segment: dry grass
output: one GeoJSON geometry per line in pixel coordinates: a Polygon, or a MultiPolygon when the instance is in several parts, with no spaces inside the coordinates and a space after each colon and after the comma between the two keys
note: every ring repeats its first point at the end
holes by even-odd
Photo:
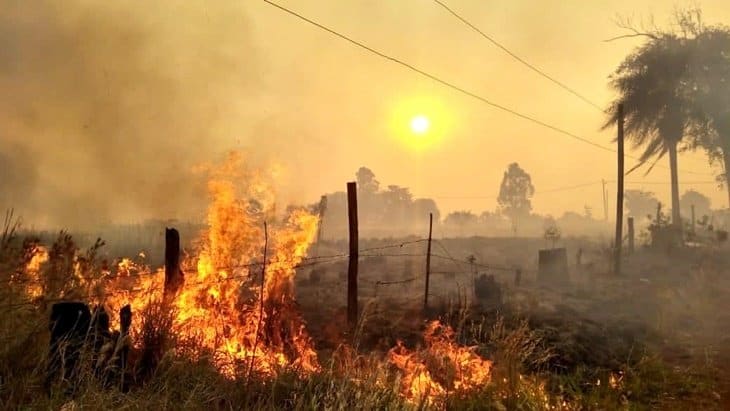
{"type": "MultiPolygon", "coordinates": [[[[2,302],[0,328],[0,409],[130,409],[251,410],[305,409],[354,410],[434,408],[435,404],[409,403],[399,394],[399,375],[383,361],[385,351],[399,338],[412,347],[418,345],[422,322],[419,301],[402,304],[392,295],[374,296],[366,306],[353,348],[340,344],[353,336],[339,335],[324,336],[322,320],[337,325],[337,312],[308,313],[312,305],[302,304],[321,353],[322,371],[305,376],[283,370],[276,378],[229,379],[221,375],[195,341],[182,341],[175,335],[171,318],[175,314],[161,304],[150,304],[146,310],[134,313],[134,319],[142,328],[130,359],[138,366],[129,370],[131,390],[123,392],[115,387],[104,387],[90,367],[84,367],[73,396],[57,385],[47,394],[43,388],[48,340],[48,306],[42,298],[31,304],[19,304],[24,299],[23,288],[15,281],[22,272],[31,243],[16,237],[16,223],[7,218],[0,241],[0,273],[2,302]]],[[[448,395],[439,406],[449,409],[541,410],[554,409],[720,409],[716,381],[717,363],[669,363],[660,346],[624,324],[620,316],[598,325],[557,308],[560,304],[547,304],[556,297],[546,290],[508,289],[500,313],[478,311],[464,298],[457,298],[435,310],[456,330],[460,343],[476,347],[477,353],[494,361],[492,382],[469,394],[448,395]],[[626,347],[614,336],[627,332],[635,343],[626,347]],[[562,321],[552,321],[549,315],[536,315],[545,309],[562,321]]],[[[726,295],[705,283],[713,275],[708,267],[701,273],[697,270],[688,284],[679,288],[694,305],[683,311],[703,315],[702,327],[707,328],[717,325],[708,314],[714,302],[726,295]],[[706,296],[705,304],[692,298],[706,296]]],[[[63,279],[69,252],[78,253],[85,258],[86,270],[94,271],[98,245],[80,253],[71,238],[62,233],[51,248],[57,251],[53,267],[63,279]]],[[[666,327],[681,311],[670,293],[659,294],[664,300],[660,310],[645,313],[652,329],[666,327]]],[[[583,314],[591,313],[599,303],[593,290],[561,294],[562,303],[580,306],[583,314]]],[[[46,289],[51,296],[75,295],[74,285],[62,281],[46,289]]]]}

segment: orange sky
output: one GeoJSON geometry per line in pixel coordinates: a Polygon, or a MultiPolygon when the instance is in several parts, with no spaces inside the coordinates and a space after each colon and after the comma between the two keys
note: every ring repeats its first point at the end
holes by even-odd
{"type": "MultiPolygon", "coordinates": [[[[306,180],[302,194],[314,199],[319,192],[341,189],[360,165],[371,167],[382,183],[410,186],[415,195],[435,197],[443,211],[495,209],[498,187],[507,164],[516,161],[531,174],[537,191],[615,179],[615,155],[530,123],[490,107],[353,46],[265,4],[254,1],[247,6],[253,23],[252,33],[258,54],[264,59],[261,110],[272,114],[282,141],[282,149],[294,158],[290,173],[306,180]],[[437,127],[442,119],[449,123],[439,131],[439,141],[426,149],[414,150],[390,124],[401,103],[422,100],[437,108],[422,110],[437,127]],[[294,137],[295,144],[288,145],[288,136],[294,137]]],[[[366,0],[300,2],[283,0],[279,3],[334,29],[498,103],[557,126],[607,146],[615,131],[599,132],[603,117],[597,110],[523,66],[453,18],[431,0],[372,1],[366,0]]],[[[640,40],[602,41],[625,33],[615,25],[615,15],[653,16],[660,25],[667,21],[675,6],[665,1],[632,0],[606,1],[450,1],[446,3],[519,55],[604,107],[614,94],[606,87],[607,77],[640,40]]],[[[603,215],[600,183],[579,189],[535,195],[534,211],[559,215],[565,210],[582,210],[584,205],[592,206],[596,215],[603,215]]],[[[656,192],[660,199],[669,199],[668,184],[639,184],[633,182],[669,182],[668,169],[657,168],[646,177],[641,172],[627,178],[627,188],[643,188],[656,192]]],[[[730,23],[730,3],[723,0],[701,2],[707,23],[730,23]]],[[[702,153],[681,155],[679,168],[702,173],[713,172],[702,153]]],[[[712,184],[681,184],[681,192],[691,187],[711,197],[715,206],[726,206],[726,195],[712,184]]],[[[680,181],[712,181],[712,176],[680,173],[680,181]]],[[[611,192],[611,203],[615,204],[615,192],[611,192]]]]}
{"type": "MultiPolygon", "coordinates": [[[[87,0],[46,0],[37,3],[0,0],[0,87],[8,96],[0,100],[0,164],[0,210],[12,207],[31,224],[92,225],[106,221],[139,221],[149,218],[191,218],[202,205],[204,185],[189,172],[197,164],[219,161],[228,149],[246,149],[257,160],[276,162],[282,202],[313,203],[324,193],[342,190],[360,166],[369,166],[384,186],[394,184],[410,187],[415,196],[436,198],[443,214],[455,210],[492,211],[506,165],[516,161],[531,174],[537,191],[533,202],[536,213],[559,215],[567,210],[582,211],[586,204],[602,217],[601,179],[616,180],[615,155],[496,109],[356,47],[260,1],[159,0],[144,7],[132,2],[91,2],[87,0]],[[406,132],[412,115],[428,115],[433,129],[419,141],[406,132]],[[552,189],[587,184],[581,188],[557,192],[552,189]]],[[[492,101],[604,145],[610,145],[615,131],[600,132],[603,113],[534,73],[469,29],[431,0],[280,0],[282,5],[492,101]]],[[[616,15],[653,16],[661,26],[668,21],[675,5],[665,1],[633,0],[594,1],[480,0],[443,0],[460,13],[516,53],[603,107],[613,98],[606,79],[641,40],[602,41],[626,33],[615,25],[616,15]]],[[[667,168],[657,168],[647,177],[638,172],[628,178],[627,188],[648,188],[667,203],[669,191],[667,168]]],[[[711,175],[680,174],[682,192],[692,187],[711,197],[715,206],[726,206],[727,196],[713,184],[687,184],[714,180],[711,175]]],[[[701,4],[707,23],[730,23],[730,1],[706,0],[701,4]]],[[[703,153],[681,155],[680,169],[712,174],[703,153]]],[[[615,184],[609,183],[611,210],[615,202],[615,184]]]]}

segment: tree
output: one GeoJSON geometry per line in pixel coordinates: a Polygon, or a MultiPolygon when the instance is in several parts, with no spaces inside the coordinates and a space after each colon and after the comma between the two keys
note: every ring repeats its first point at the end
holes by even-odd
{"type": "Polygon", "coordinates": [[[688,190],[680,197],[680,203],[686,215],[690,215],[689,211],[694,205],[695,211],[695,218],[700,218],[705,215],[710,215],[711,211],[711,200],[704,195],[694,190],[688,190]]]}
{"type": "Polygon", "coordinates": [[[360,167],[356,173],[356,178],[358,186],[360,192],[370,194],[376,194],[379,190],[379,182],[375,179],[375,175],[372,170],[366,167],[360,167]]]}
{"type": "Polygon", "coordinates": [[[448,214],[444,220],[444,224],[448,227],[453,227],[458,229],[461,235],[465,228],[470,226],[476,228],[478,221],[477,216],[470,211],[455,211],[448,214]]]}
{"type": "Polygon", "coordinates": [[[724,172],[718,180],[726,185],[730,206],[730,28],[724,27],[702,28],[700,33],[694,38],[693,43],[696,51],[693,63],[690,67],[694,81],[693,89],[697,91],[696,103],[700,124],[697,134],[696,145],[705,149],[712,163],[718,162],[723,165],[724,172]]]}
{"type": "Polygon", "coordinates": [[[521,219],[530,215],[532,208],[530,199],[534,194],[534,187],[532,183],[530,175],[526,172],[516,163],[511,163],[504,174],[497,201],[501,213],[506,216],[512,221],[513,230],[516,234],[517,222],[521,219]]]}
{"type": "Polygon", "coordinates": [[[693,96],[693,91],[688,80],[690,77],[689,68],[693,55],[693,50],[688,44],[688,38],[677,34],[656,32],[645,34],[650,40],[626,58],[610,78],[610,85],[620,96],[609,106],[609,118],[604,128],[614,127],[618,118],[618,106],[623,104],[625,116],[625,132],[634,148],[644,149],[638,164],[634,169],[653,159],[657,161],[668,153],[671,178],[672,206],[672,220],[675,227],[681,229],[677,156],[679,145],[683,138],[692,127],[695,116],[693,96]]]}
{"type": "Polygon", "coordinates": [[[644,218],[655,213],[659,202],[654,196],[655,195],[651,192],[640,190],[626,190],[624,194],[625,205],[628,211],[628,215],[635,218],[644,218]]]}
{"type": "Polygon", "coordinates": [[[414,222],[423,224],[425,218],[429,213],[433,213],[433,218],[436,223],[440,220],[440,212],[436,203],[433,199],[427,198],[421,198],[413,201],[412,208],[412,217],[414,222]]]}
{"type": "Polygon", "coordinates": [[[387,190],[380,193],[379,197],[382,202],[382,206],[384,213],[383,217],[386,222],[401,224],[406,220],[411,210],[412,202],[412,195],[408,187],[401,187],[397,185],[389,185],[387,190]]]}
{"type": "Polygon", "coordinates": [[[360,167],[356,173],[356,177],[358,193],[358,212],[361,225],[377,225],[382,224],[384,216],[384,210],[382,202],[380,198],[380,184],[375,178],[374,172],[370,169],[366,167],[360,167]]]}
{"type": "Polygon", "coordinates": [[[483,227],[486,231],[493,232],[498,231],[504,224],[504,216],[496,212],[484,211],[479,215],[478,220],[479,225],[483,227]]]}
{"type": "Polygon", "coordinates": [[[560,229],[557,224],[557,222],[554,217],[549,215],[545,217],[543,225],[543,235],[544,239],[552,243],[552,248],[555,248],[556,243],[561,239],[562,233],[560,229]]]}

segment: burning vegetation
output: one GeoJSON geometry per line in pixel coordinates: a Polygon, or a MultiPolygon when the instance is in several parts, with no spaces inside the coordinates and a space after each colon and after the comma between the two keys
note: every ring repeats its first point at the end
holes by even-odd
{"type": "Polygon", "coordinates": [[[482,358],[474,352],[475,347],[467,347],[458,345],[455,341],[455,334],[451,327],[443,325],[438,321],[433,321],[428,324],[424,333],[424,348],[417,351],[410,351],[399,341],[396,347],[392,348],[388,353],[389,361],[393,364],[402,372],[401,385],[401,391],[409,400],[418,401],[426,400],[430,402],[449,393],[461,393],[480,388],[489,382],[492,363],[482,358]]]}
{"type": "Polygon", "coordinates": [[[230,378],[236,378],[252,372],[270,377],[285,369],[294,369],[299,372],[310,373],[320,369],[317,356],[294,299],[293,279],[297,265],[301,263],[316,233],[318,217],[303,209],[290,210],[287,216],[277,222],[272,188],[261,175],[247,170],[240,154],[232,153],[222,166],[208,169],[210,176],[208,187],[211,200],[207,218],[208,226],[199,241],[197,254],[187,256],[181,261],[182,282],[173,292],[165,291],[164,271],[137,266],[129,259],[120,261],[117,272],[104,286],[105,302],[113,309],[129,304],[136,310],[143,310],[148,304],[166,302],[174,316],[172,324],[178,340],[193,341],[211,356],[219,371],[230,378]]]}
{"type": "MultiPolygon", "coordinates": [[[[243,155],[231,153],[223,165],[209,168],[208,190],[211,198],[207,216],[208,226],[197,242],[196,252],[185,255],[180,262],[180,284],[173,288],[165,284],[165,270],[149,268],[142,253],[134,259],[122,258],[114,264],[92,264],[94,253],[103,243],[99,242],[84,254],[74,250],[70,237],[63,232],[51,250],[37,243],[26,244],[26,260],[22,273],[27,297],[41,305],[69,299],[80,299],[103,308],[106,313],[115,313],[128,304],[134,313],[146,313],[158,307],[168,316],[173,338],[156,350],[171,350],[173,340],[194,360],[208,359],[226,379],[275,378],[290,371],[303,377],[323,371],[315,348],[294,296],[294,279],[297,269],[307,264],[307,253],[316,236],[319,217],[305,208],[290,208],[284,217],[276,216],[273,190],[262,174],[247,170],[243,155]]],[[[422,348],[411,351],[400,341],[379,359],[376,369],[389,364],[395,373],[397,390],[406,401],[438,405],[449,394],[479,389],[489,383],[491,363],[475,353],[474,348],[457,345],[455,332],[448,326],[433,320],[425,329],[422,348]]],[[[130,342],[136,350],[144,352],[148,332],[144,321],[136,321],[130,329],[130,342]]],[[[390,376],[380,376],[377,385],[384,386],[393,381],[390,376]]],[[[119,329],[120,325],[115,315],[109,315],[111,328],[119,329]]]]}
{"type": "MultiPolygon", "coordinates": [[[[213,390],[204,402],[215,409],[239,407],[308,408],[328,404],[335,408],[406,408],[609,409],[630,404],[666,404],[664,396],[681,389],[695,405],[717,404],[703,387],[714,387],[709,374],[681,364],[670,368],[655,354],[663,349],[644,328],[656,315],[663,333],[673,317],[682,319],[683,311],[674,311],[678,298],[666,298],[670,284],[657,277],[642,278],[638,286],[620,288],[624,300],[639,305],[617,304],[610,283],[582,267],[595,283],[580,283],[566,291],[532,287],[540,279],[527,276],[511,289],[493,275],[477,274],[476,256],[462,254],[475,292],[456,307],[427,314],[403,302],[403,295],[422,292],[411,288],[413,264],[405,264],[404,281],[393,278],[373,284],[386,306],[384,316],[364,307],[360,324],[354,332],[326,307],[338,304],[330,291],[332,277],[343,278],[337,244],[323,242],[311,251],[319,232],[320,214],[308,207],[290,208],[278,214],[272,185],[265,173],[248,169],[245,157],[233,152],[221,166],[207,168],[210,200],[205,230],[179,258],[175,284],[166,279],[166,268],[151,268],[144,253],[107,262],[98,257],[105,244],[99,239],[86,249],[79,249],[68,233],[61,232],[52,244],[31,237],[13,248],[9,239],[2,240],[2,280],[7,280],[8,322],[0,325],[4,337],[12,340],[0,353],[8,364],[22,360],[25,368],[49,357],[47,344],[31,344],[38,332],[29,329],[18,339],[13,339],[25,323],[47,328],[48,314],[63,312],[55,303],[77,301],[90,305],[88,330],[97,330],[99,312],[107,312],[109,328],[99,343],[94,339],[90,374],[60,374],[72,391],[100,383],[106,394],[115,380],[132,396],[154,392],[145,407],[170,407],[170,389],[178,396],[188,395],[185,388],[213,390]],[[480,292],[484,277],[498,294],[480,292]],[[398,299],[392,299],[381,287],[398,287],[398,299]],[[616,308],[607,320],[604,307],[609,304],[616,308]],[[169,377],[186,382],[171,389],[169,377]],[[602,281],[600,291],[592,292],[596,281],[602,281]],[[318,281],[310,281],[316,265],[318,281]],[[581,298],[578,293],[593,293],[591,298],[581,298]],[[579,307],[581,314],[565,306],[579,307]]],[[[364,279],[363,296],[369,299],[370,276],[390,269],[387,258],[411,258],[423,242],[408,240],[390,246],[364,244],[364,279]],[[392,246],[402,250],[392,257],[375,254],[392,246]]],[[[725,260],[714,254],[702,254],[706,261],[694,284],[675,294],[694,293],[711,302],[723,296],[714,286],[710,291],[701,281],[727,281],[718,276],[725,260]]],[[[435,290],[460,280],[446,269],[460,260],[451,255],[442,263],[434,260],[433,272],[451,274],[431,283],[435,290]]],[[[17,390],[0,387],[0,399],[26,405],[17,390]]],[[[38,374],[29,373],[20,380],[40,387],[38,374]]],[[[1,376],[12,375],[20,366],[0,365],[1,376]]],[[[51,389],[52,398],[67,401],[67,391],[51,389]]],[[[693,313],[711,318],[704,305],[695,304],[693,313]]],[[[445,247],[463,251],[471,248],[455,240],[445,247]]],[[[80,403],[91,404],[99,393],[91,391],[80,403]]]]}

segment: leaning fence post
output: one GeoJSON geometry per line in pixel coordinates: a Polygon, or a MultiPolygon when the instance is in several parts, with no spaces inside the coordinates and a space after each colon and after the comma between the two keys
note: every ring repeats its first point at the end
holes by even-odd
{"type": "Polygon", "coordinates": [[[357,187],[355,182],[347,182],[347,188],[348,210],[349,234],[349,262],[348,267],[347,298],[347,313],[348,323],[350,327],[354,328],[357,324],[358,312],[358,289],[357,285],[358,269],[358,260],[359,256],[358,249],[358,226],[357,203],[357,187]]]}
{"type": "Polygon", "coordinates": [[[128,342],[132,319],[132,314],[131,305],[127,304],[119,310],[120,326],[120,332],[117,343],[117,346],[120,350],[119,354],[118,365],[120,372],[120,387],[125,391],[127,386],[126,376],[128,360],[129,348],[128,342]]]}

